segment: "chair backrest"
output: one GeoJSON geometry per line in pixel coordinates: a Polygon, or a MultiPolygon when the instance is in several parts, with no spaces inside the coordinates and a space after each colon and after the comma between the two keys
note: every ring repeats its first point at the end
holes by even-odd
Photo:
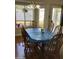
{"type": "Polygon", "coordinates": [[[58,34],[60,30],[61,26],[59,25],[57,25],[54,29],[53,33],[54,31],[54,35],[58,34]]]}
{"type": "Polygon", "coordinates": [[[62,34],[61,32],[61,34],[57,34],[53,36],[53,38],[49,41],[51,42],[47,43],[47,46],[50,48],[55,50],[56,48],[57,43],[58,45],[58,40],[61,38],[62,34]]]}
{"type": "Polygon", "coordinates": [[[59,33],[63,33],[63,26],[61,26],[60,29],[59,33]]]}
{"type": "Polygon", "coordinates": [[[51,20],[48,25],[48,29],[49,31],[53,31],[54,27],[54,24],[52,20],[51,20]]]}
{"type": "Polygon", "coordinates": [[[54,28],[54,23],[52,21],[51,26],[51,30],[55,29],[54,28]]]}
{"type": "Polygon", "coordinates": [[[24,27],[22,27],[21,31],[23,39],[24,39],[24,43],[27,43],[28,36],[26,32],[24,27]]]}

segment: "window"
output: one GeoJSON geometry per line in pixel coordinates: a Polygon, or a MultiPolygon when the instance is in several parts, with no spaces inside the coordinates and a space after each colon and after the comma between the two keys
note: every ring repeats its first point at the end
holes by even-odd
{"type": "Polygon", "coordinates": [[[27,26],[31,26],[33,24],[31,24],[33,20],[33,10],[32,6],[30,6],[28,5],[24,7],[24,5],[16,5],[16,24],[21,24],[27,26]],[[24,8],[28,11],[26,12],[23,11],[24,8]]]}
{"type": "Polygon", "coordinates": [[[39,11],[39,26],[42,27],[43,27],[44,23],[44,15],[45,9],[44,8],[40,8],[39,11]]]}
{"type": "Polygon", "coordinates": [[[18,9],[16,11],[16,20],[24,20],[24,12],[22,10],[18,9]]]}
{"type": "Polygon", "coordinates": [[[16,20],[24,20],[24,14],[23,10],[24,6],[22,5],[16,5],[16,20]]]}
{"type": "Polygon", "coordinates": [[[33,20],[33,10],[31,9],[27,9],[27,10],[26,14],[25,12],[26,20],[30,20],[28,21],[33,20]]]}
{"type": "Polygon", "coordinates": [[[60,25],[61,13],[61,8],[53,8],[52,17],[52,19],[55,25],[60,25]]]}

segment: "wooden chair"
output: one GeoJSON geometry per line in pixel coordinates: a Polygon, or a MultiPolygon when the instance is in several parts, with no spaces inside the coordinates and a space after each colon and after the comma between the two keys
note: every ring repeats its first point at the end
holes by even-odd
{"type": "Polygon", "coordinates": [[[60,49],[60,59],[63,59],[63,44],[60,49]]]}
{"type": "Polygon", "coordinates": [[[62,36],[63,38],[63,34],[61,33],[62,34],[57,34],[52,38],[50,42],[46,44],[45,49],[46,53],[45,51],[45,55],[50,57],[51,56],[56,59],[59,58],[59,52],[61,47],[63,43],[62,36]]]}
{"type": "Polygon", "coordinates": [[[29,44],[28,37],[24,28],[25,27],[22,27],[21,31],[24,43],[25,47],[24,51],[26,51],[26,48],[30,47],[29,46],[28,42],[29,44]]]}
{"type": "Polygon", "coordinates": [[[25,27],[22,27],[21,32],[22,32],[22,36],[24,40],[24,45],[25,47],[24,51],[27,56],[28,51],[30,53],[31,52],[35,52],[36,45],[32,43],[30,43],[28,34],[27,33],[24,28],[25,27]]]}
{"type": "Polygon", "coordinates": [[[61,35],[59,39],[56,41],[56,45],[54,53],[55,54],[55,58],[58,59],[60,58],[60,49],[63,44],[63,35],[61,35]]]}

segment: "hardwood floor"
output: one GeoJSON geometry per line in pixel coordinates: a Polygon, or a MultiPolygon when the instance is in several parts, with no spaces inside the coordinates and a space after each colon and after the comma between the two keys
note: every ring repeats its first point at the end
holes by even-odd
{"type": "Polygon", "coordinates": [[[15,59],[25,59],[25,58],[24,55],[25,57],[24,52],[24,48],[22,38],[21,36],[18,36],[14,38],[16,39],[15,42],[15,59]]]}
{"type": "MultiPolygon", "coordinates": [[[[15,45],[15,59],[41,59],[43,58],[39,58],[41,57],[41,51],[39,56],[38,54],[33,52],[34,53],[28,53],[27,56],[25,55],[24,50],[24,45],[23,40],[21,36],[18,36],[14,38],[16,39],[15,42],[16,40],[15,45]]],[[[54,55],[47,56],[45,55],[43,59],[55,59],[53,56],[54,55]]],[[[60,58],[55,58],[58,59],[60,58]]]]}

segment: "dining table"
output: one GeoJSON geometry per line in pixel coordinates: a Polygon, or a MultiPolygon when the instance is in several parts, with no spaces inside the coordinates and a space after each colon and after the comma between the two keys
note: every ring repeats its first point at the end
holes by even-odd
{"type": "Polygon", "coordinates": [[[32,43],[41,44],[42,47],[41,48],[42,55],[41,53],[41,59],[45,59],[43,58],[44,54],[44,48],[45,44],[49,42],[53,37],[54,36],[53,33],[54,32],[52,32],[47,29],[35,28],[29,28],[24,30],[27,32],[29,39],[30,42],[32,43]]]}

